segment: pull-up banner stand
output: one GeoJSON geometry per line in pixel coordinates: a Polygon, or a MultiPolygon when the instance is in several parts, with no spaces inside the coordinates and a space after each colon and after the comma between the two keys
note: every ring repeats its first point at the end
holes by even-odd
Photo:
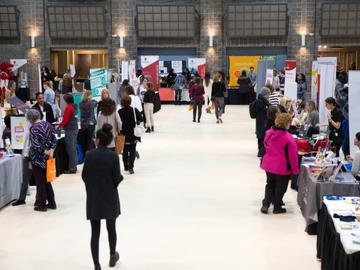
{"type": "Polygon", "coordinates": [[[159,89],[159,73],[160,75],[159,68],[159,56],[141,56],[141,64],[142,72],[143,76],[147,78],[153,83],[156,90],[159,89]]]}
{"type": "Polygon", "coordinates": [[[354,157],[357,150],[357,148],[352,142],[354,141],[356,133],[360,132],[360,108],[359,104],[360,98],[360,71],[349,71],[349,116],[350,138],[350,148],[351,156],[354,157]]]}

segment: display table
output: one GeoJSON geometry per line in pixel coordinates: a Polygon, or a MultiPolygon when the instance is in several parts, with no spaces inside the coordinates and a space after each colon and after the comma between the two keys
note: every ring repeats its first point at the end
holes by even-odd
{"type": "Polygon", "coordinates": [[[0,159],[0,208],[1,208],[8,204],[12,201],[18,199],[20,192],[22,181],[22,155],[16,155],[13,157],[8,157],[4,156],[4,157],[0,159]]]}
{"type": "MultiPolygon", "coordinates": [[[[356,270],[360,269],[360,224],[358,221],[350,222],[344,222],[337,218],[334,218],[334,214],[345,215],[353,215],[355,212],[355,205],[351,203],[352,198],[347,197],[345,201],[341,200],[339,201],[331,201],[324,199],[322,208],[319,214],[319,219],[317,239],[317,256],[321,261],[321,269],[328,270],[356,270]]],[[[356,213],[360,214],[360,212],[356,212],[356,213]]]]}
{"type": "Polygon", "coordinates": [[[247,105],[256,99],[256,94],[253,92],[245,93],[241,93],[238,88],[229,88],[227,89],[228,95],[228,104],[231,105],[247,105]]]}
{"type": "MultiPolygon", "coordinates": [[[[159,88],[159,91],[160,99],[162,103],[173,103],[175,100],[175,92],[173,89],[169,88],[159,88]]],[[[184,102],[188,102],[190,101],[188,89],[184,89],[183,91],[182,89],[182,96],[181,101],[184,102]]]]}
{"type": "Polygon", "coordinates": [[[322,206],[322,201],[324,196],[329,195],[352,196],[359,196],[359,183],[355,181],[355,180],[350,173],[340,173],[339,176],[344,178],[345,180],[341,182],[319,182],[311,173],[308,165],[303,164],[301,167],[301,171],[298,180],[299,187],[298,190],[297,202],[300,207],[307,224],[306,231],[310,234],[316,234],[316,228],[318,220],[318,213],[322,206]],[[347,180],[352,181],[347,183],[347,180]]]}

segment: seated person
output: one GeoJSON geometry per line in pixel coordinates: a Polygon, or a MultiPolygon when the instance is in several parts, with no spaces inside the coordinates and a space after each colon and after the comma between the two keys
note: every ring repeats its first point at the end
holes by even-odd
{"type": "MultiPolygon", "coordinates": [[[[360,150],[358,150],[355,154],[355,157],[347,156],[347,160],[352,161],[352,174],[359,179],[360,179],[360,150]]],[[[358,147],[360,149],[360,132],[359,132],[355,135],[354,144],[354,145],[358,147]]]]}
{"type": "Polygon", "coordinates": [[[55,120],[52,106],[49,104],[45,102],[43,93],[39,93],[36,93],[36,97],[37,103],[31,108],[38,110],[40,113],[42,121],[43,120],[45,120],[51,124],[56,121],[55,120]],[[46,119],[42,119],[44,118],[44,114],[45,112],[46,119]]]}

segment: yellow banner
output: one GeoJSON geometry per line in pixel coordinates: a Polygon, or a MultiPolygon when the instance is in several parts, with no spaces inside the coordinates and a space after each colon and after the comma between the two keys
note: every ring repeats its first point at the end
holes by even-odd
{"type": "Polygon", "coordinates": [[[237,81],[243,70],[245,70],[249,75],[250,67],[254,67],[256,74],[257,70],[258,62],[261,58],[260,56],[229,56],[229,73],[230,79],[229,86],[234,87],[238,86],[237,81]]]}

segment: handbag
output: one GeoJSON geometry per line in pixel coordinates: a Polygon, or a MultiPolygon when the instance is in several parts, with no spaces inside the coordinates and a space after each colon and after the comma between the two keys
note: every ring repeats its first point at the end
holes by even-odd
{"type": "Polygon", "coordinates": [[[135,108],[133,108],[135,122],[134,135],[135,137],[139,137],[140,138],[144,135],[146,130],[144,126],[140,123],[139,125],[137,120],[135,108]]]}
{"type": "Polygon", "coordinates": [[[53,182],[55,180],[56,176],[56,165],[54,157],[53,159],[48,159],[46,162],[46,178],[48,183],[53,182]]]}
{"type": "Polygon", "coordinates": [[[123,135],[117,135],[115,139],[115,150],[116,154],[120,155],[121,153],[122,155],[123,151],[125,143],[125,136],[123,135]]]}

